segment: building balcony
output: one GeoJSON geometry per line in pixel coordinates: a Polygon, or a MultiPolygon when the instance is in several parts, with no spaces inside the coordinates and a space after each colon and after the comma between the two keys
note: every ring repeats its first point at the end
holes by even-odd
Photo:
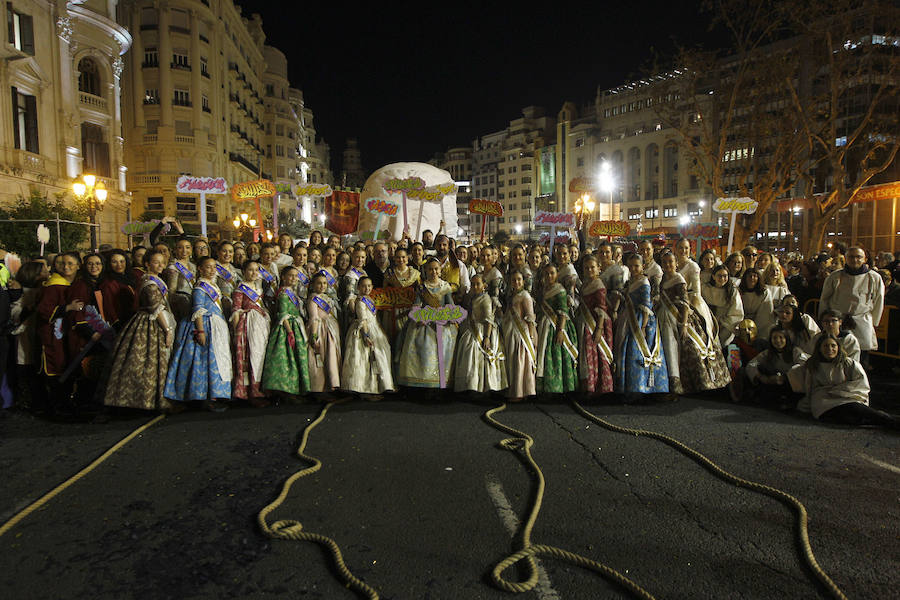
{"type": "Polygon", "coordinates": [[[149,174],[147,175],[134,175],[132,178],[132,183],[137,185],[161,184],[161,176],[157,174],[149,174]]]}
{"type": "Polygon", "coordinates": [[[193,103],[189,100],[173,99],[173,103],[172,101],[173,106],[187,107],[191,107],[193,103]]]}
{"type": "Polygon", "coordinates": [[[86,106],[95,109],[106,112],[108,108],[107,100],[98,96],[85,92],[79,92],[79,102],[82,106],[86,106]]]}
{"type": "Polygon", "coordinates": [[[211,115],[211,108],[208,106],[203,106],[202,108],[203,112],[210,113],[211,115]]]}
{"type": "Polygon", "coordinates": [[[175,134],[174,139],[175,143],[194,144],[194,136],[176,135],[175,134]]]}
{"type": "Polygon", "coordinates": [[[158,140],[158,135],[156,134],[145,134],[143,137],[143,143],[148,144],[156,144],[158,140]]]}
{"type": "Polygon", "coordinates": [[[171,69],[187,71],[191,71],[191,66],[189,65],[173,62],[169,64],[171,69]]]}
{"type": "MultiPolygon", "coordinates": [[[[200,40],[201,41],[208,44],[209,43],[209,39],[204,35],[203,34],[199,34],[198,36],[200,40]]],[[[207,5],[208,7],[208,2],[207,5]]]]}
{"type": "Polygon", "coordinates": [[[254,173],[258,175],[261,172],[257,165],[240,155],[236,153],[229,153],[229,160],[237,163],[242,165],[247,168],[254,173]]]}

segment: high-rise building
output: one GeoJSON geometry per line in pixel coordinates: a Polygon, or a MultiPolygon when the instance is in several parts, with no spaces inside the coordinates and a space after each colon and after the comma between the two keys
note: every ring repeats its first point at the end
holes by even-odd
{"type": "Polygon", "coordinates": [[[0,81],[6,92],[0,96],[0,110],[6,116],[0,120],[0,203],[7,204],[36,193],[46,197],[62,196],[68,203],[73,201],[72,182],[83,174],[94,174],[110,193],[96,216],[100,226],[98,242],[121,244],[125,239],[119,228],[128,220],[130,198],[126,191],[126,161],[123,155],[122,123],[120,119],[120,80],[123,70],[122,56],[131,47],[132,37],[127,29],[116,23],[117,1],[80,3],[47,2],[34,0],[14,0],[5,4],[7,26],[0,50],[4,67],[0,71],[0,81]]]}
{"type": "Polygon", "coordinates": [[[342,165],[342,174],[340,184],[345,187],[356,188],[361,188],[365,183],[366,175],[362,165],[360,151],[357,140],[353,138],[348,138],[343,152],[342,165]]]}
{"type": "Polygon", "coordinates": [[[453,237],[461,238],[467,234],[471,235],[468,208],[469,202],[472,198],[473,149],[469,147],[453,147],[442,153],[438,154],[432,162],[436,166],[449,172],[458,189],[456,197],[457,211],[457,231],[444,232],[453,237]]]}

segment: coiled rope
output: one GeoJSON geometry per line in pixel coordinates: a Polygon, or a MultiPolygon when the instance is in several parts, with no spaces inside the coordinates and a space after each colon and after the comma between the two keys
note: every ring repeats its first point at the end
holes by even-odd
{"type": "Polygon", "coordinates": [[[545,487],[545,479],[540,468],[532,456],[531,451],[534,441],[529,435],[497,421],[493,416],[507,408],[507,404],[504,403],[487,411],[483,417],[490,425],[514,437],[505,439],[498,443],[500,447],[515,452],[522,451],[537,480],[537,488],[533,505],[528,518],[522,528],[522,549],[499,562],[494,568],[491,574],[493,582],[504,591],[518,593],[530,591],[535,588],[538,582],[538,573],[535,559],[540,556],[549,556],[599,573],[602,577],[626,590],[636,597],[645,600],[654,600],[653,596],[630,579],[617,571],[599,562],[566,550],[548,545],[531,543],[531,533],[541,508],[545,487]],[[525,581],[515,582],[504,579],[503,574],[507,569],[524,559],[529,575],[525,581]]]}
{"type": "Polygon", "coordinates": [[[20,521],[45,504],[67,488],[89,473],[134,438],[153,425],[165,418],[165,414],[160,414],[135,430],[107,450],[100,456],[76,474],[53,489],[18,513],[0,527],[0,537],[6,533],[20,521]]]}
{"type": "Polygon", "coordinates": [[[774,487],[747,480],[729,473],[698,451],[669,436],[656,432],[619,426],[606,421],[583,408],[578,402],[572,401],[574,409],[584,417],[612,431],[637,436],[649,437],[667,444],[695,461],[718,477],[736,486],[749,489],[776,499],[796,511],[798,530],[798,539],[806,565],[810,568],[815,576],[827,589],[832,596],[840,600],[847,600],[846,596],[818,564],[811,547],[808,531],[808,514],[804,505],[795,497],[774,487]]]}
{"type": "Polygon", "coordinates": [[[264,534],[275,539],[315,542],[325,548],[331,553],[335,567],[347,585],[371,600],[379,600],[377,591],[355,576],[346,565],[339,547],[333,539],[321,534],[305,532],[301,523],[297,520],[285,519],[276,521],[269,525],[266,517],[284,502],[294,482],[301,478],[315,473],[321,469],[323,462],[304,453],[311,431],[323,421],[328,411],[332,406],[347,401],[343,399],[326,403],[317,417],[304,428],[299,446],[296,452],[297,456],[311,464],[290,476],[283,485],[281,492],[276,499],[261,510],[258,515],[258,523],[264,534]]]}

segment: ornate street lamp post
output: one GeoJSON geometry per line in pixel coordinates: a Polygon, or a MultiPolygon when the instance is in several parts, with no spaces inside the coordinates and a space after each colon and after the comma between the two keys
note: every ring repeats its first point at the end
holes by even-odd
{"type": "Polygon", "coordinates": [[[103,204],[107,198],[108,192],[103,182],[97,180],[96,176],[91,174],[83,174],[80,180],[77,179],[72,185],[74,195],[80,200],[88,202],[91,227],[90,226],[91,249],[95,251],[98,247],[98,236],[96,216],[97,210],[102,208],[103,204]]]}

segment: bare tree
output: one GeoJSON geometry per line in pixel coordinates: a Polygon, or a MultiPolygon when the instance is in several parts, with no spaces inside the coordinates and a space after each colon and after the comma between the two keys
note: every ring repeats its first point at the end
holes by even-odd
{"type": "Polygon", "coordinates": [[[807,146],[807,163],[801,172],[812,211],[811,231],[805,251],[809,254],[821,248],[827,224],[840,210],[849,206],[857,192],[893,164],[900,149],[900,127],[898,97],[900,70],[900,10],[892,3],[857,0],[833,0],[827,3],[790,2],[792,10],[784,12],[802,41],[804,76],[790,82],[791,97],[807,146]]]}

